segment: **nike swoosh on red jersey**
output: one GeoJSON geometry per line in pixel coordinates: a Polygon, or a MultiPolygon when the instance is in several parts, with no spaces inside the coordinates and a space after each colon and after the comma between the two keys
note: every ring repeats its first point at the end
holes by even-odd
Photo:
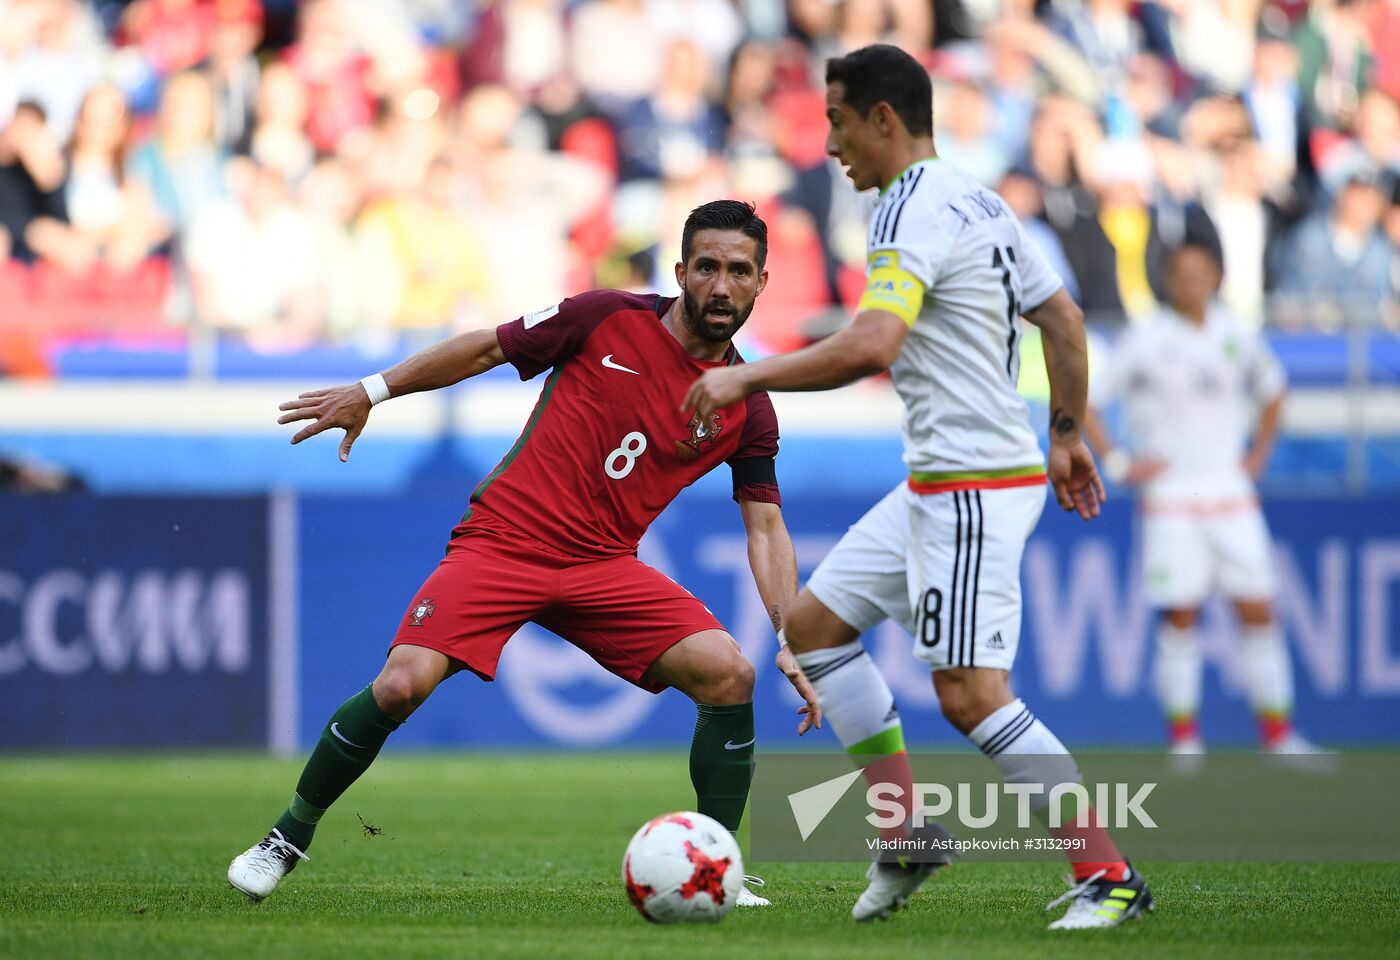
{"type": "Polygon", "coordinates": [[[640,373],[637,371],[613,362],[611,353],[602,358],[602,365],[606,367],[640,376],[640,373]]]}

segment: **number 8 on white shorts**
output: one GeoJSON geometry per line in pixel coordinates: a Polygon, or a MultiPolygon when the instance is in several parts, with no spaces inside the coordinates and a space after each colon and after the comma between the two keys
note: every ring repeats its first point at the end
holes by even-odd
{"type": "Polygon", "coordinates": [[[814,595],[844,621],[862,633],[889,616],[913,635],[915,656],[940,669],[955,667],[1011,668],[1018,646],[1021,617],[1020,567],[1026,541],[1039,518],[1046,499],[1045,485],[918,494],[902,483],[855,524],[823,561],[807,583],[814,595]]]}

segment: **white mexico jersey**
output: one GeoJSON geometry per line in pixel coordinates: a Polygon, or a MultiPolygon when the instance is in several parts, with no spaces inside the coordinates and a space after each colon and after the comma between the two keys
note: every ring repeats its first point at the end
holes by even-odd
{"type": "Polygon", "coordinates": [[[1227,501],[1254,497],[1253,483],[1242,465],[1257,406],[1275,400],[1286,389],[1286,377],[1280,364],[1261,336],[1241,326],[1222,306],[1215,304],[1208,310],[1205,323],[1200,327],[1170,310],[1162,310],[1146,324],[1123,332],[1102,370],[1093,370],[1091,393],[1095,407],[1103,408],[1116,399],[1122,402],[1128,443],[1137,456],[1165,461],[1167,469],[1147,484],[1141,495],[1147,503],[1227,501]]]}
{"type": "Polygon", "coordinates": [[[935,485],[944,480],[991,478],[1043,471],[1043,461],[1025,402],[1016,391],[1023,313],[1042,305],[1063,283],[1039,255],[1015,216],[998,195],[946,161],[931,158],[912,165],[883,193],[869,224],[867,275],[880,274],[893,267],[911,274],[924,286],[924,300],[891,373],[905,409],[903,424],[906,463],[915,480],[935,485]]]}

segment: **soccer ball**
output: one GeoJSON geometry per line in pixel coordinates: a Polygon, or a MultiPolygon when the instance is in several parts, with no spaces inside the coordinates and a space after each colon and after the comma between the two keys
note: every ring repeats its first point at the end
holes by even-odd
{"type": "Polygon", "coordinates": [[[742,856],[736,840],[724,827],[710,817],[692,812],[676,812],[654,818],[638,830],[628,845],[622,865],[622,877],[629,900],[647,920],[659,923],[688,922],[717,922],[731,910],[744,882],[742,856]]]}

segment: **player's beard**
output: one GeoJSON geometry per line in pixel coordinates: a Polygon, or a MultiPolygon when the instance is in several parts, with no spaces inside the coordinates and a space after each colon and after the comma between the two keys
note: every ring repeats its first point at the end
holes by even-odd
{"type": "Polygon", "coordinates": [[[754,307],[754,300],[742,308],[737,307],[733,301],[707,301],[702,309],[688,289],[683,287],[683,308],[685,325],[693,334],[703,340],[714,343],[728,342],[745,323],[754,307]],[[734,311],[729,322],[720,327],[707,320],[708,311],[715,306],[728,307],[734,311]]]}

